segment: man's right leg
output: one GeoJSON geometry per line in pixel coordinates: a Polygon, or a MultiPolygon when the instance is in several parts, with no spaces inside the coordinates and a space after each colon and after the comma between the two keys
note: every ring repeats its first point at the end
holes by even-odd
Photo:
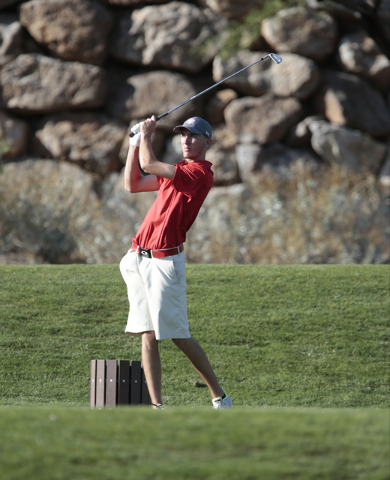
{"type": "Polygon", "coordinates": [[[162,404],[161,391],[161,363],[159,354],[158,341],[156,338],[154,331],[147,331],[142,334],[142,360],[144,372],[152,403],[156,405],[162,404]]]}
{"type": "Polygon", "coordinates": [[[173,341],[178,348],[187,356],[194,368],[201,377],[204,380],[208,387],[212,396],[213,408],[218,409],[227,408],[231,408],[231,400],[230,396],[226,394],[219,384],[216,376],[204,351],[200,345],[191,337],[189,338],[177,339],[173,339],[173,341]]]}

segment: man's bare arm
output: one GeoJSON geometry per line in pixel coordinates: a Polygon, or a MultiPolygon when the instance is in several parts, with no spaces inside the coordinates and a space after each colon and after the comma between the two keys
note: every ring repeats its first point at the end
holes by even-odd
{"type": "Polygon", "coordinates": [[[155,156],[152,147],[151,140],[151,136],[154,131],[156,123],[156,117],[154,115],[141,124],[140,163],[141,167],[145,172],[155,176],[163,177],[171,180],[174,176],[176,169],[173,165],[168,164],[158,161],[155,156]]]}
{"type": "Polygon", "coordinates": [[[128,153],[125,167],[124,180],[124,189],[132,193],[150,191],[155,191],[159,190],[160,185],[155,175],[141,176],[140,171],[138,165],[139,151],[139,147],[135,145],[130,145],[128,153]]]}

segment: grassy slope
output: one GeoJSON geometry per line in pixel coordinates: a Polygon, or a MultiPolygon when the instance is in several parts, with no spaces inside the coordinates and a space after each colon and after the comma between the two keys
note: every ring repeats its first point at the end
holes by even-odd
{"type": "MultiPolygon", "coordinates": [[[[257,406],[380,407],[389,405],[388,389],[389,293],[389,266],[216,266],[188,265],[187,270],[189,315],[192,334],[206,350],[225,389],[231,394],[235,405],[257,406]]],[[[117,266],[70,265],[66,266],[0,267],[0,366],[0,405],[41,405],[55,403],[63,405],[89,405],[89,359],[95,358],[140,359],[140,341],[123,334],[128,307],[125,287],[117,266]]],[[[205,405],[210,401],[206,389],[193,386],[197,377],[186,359],[169,340],[161,343],[164,401],[170,405],[205,405]]]]}
{"type": "Polygon", "coordinates": [[[98,411],[89,409],[89,359],[94,358],[140,359],[140,341],[123,335],[127,309],[126,293],[117,266],[73,266],[0,267],[0,403],[0,471],[4,480],[49,480],[82,479],[107,480],[192,479],[283,480],[287,479],[318,480],[387,480],[389,432],[388,392],[389,268],[385,266],[298,266],[281,267],[188,265],[188,303],[192,332],[205,348],[224,386],[231,394],[236,408],[228,412],[210,411],[207,389],[194,387],[195,376],[186,360],[169,341],[162,342],[161,351],[164,370],[164,400],[170,408],[164,412],[131,408],[98,411]],[[377,407],[381,408],[326,408],[294,409],[293,407],[377,407]]]}

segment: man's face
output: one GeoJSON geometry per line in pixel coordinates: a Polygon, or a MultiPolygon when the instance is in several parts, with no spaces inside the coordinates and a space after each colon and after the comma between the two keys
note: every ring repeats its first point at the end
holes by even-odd
{"type": "Polygon", "coordinates": [[[183,153],[183,158],[191,160],[204,160],[206,151],[208,147],[211,143],[211,139],[206,138],[203,134],[196,134],[188,130],[183,128],[180,133],[181,135],[181,142],[183,153]]]}

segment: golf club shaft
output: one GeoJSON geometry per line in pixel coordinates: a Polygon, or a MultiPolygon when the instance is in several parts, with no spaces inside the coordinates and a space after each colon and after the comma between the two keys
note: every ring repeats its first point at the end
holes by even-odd
{"type": "MultiPolygon", "coordinates": [[[[156,120],[157,121],[183,106],[207,92],[221,84],[227,80],[238,74],[269,57],[277,64],[281,63],[282,59],[277,54],[271,53],[266,55],[258,60],[247,66],[227,77],[216,83],[210,87],[190,98],[182,103],[162,114],[157,117],[156,120]]],[[[134,136],[134,132],[130,132],[130,137],[134,136]]]]}
{"type": "Polygon", "coordinates": [[[208,88],[192,97],[179,105],[160,115],[156,118],[156,122],[157,121],[171,113],[181,107],[200,96],[214,88],[227,80],[240,73],[258,63],[262,61],[268,57],[275,54],[268,54],[263,57],[249,65],[236,72],[208,88]]]}

